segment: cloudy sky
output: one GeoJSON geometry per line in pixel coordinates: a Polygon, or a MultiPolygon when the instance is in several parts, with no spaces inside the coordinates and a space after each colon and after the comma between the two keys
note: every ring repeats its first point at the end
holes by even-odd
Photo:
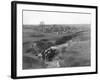
{"type": "Polygon", "coordinates": [[[23,24],[31,25],[34,24],[40,24],[41,20],[42,21],[46,24],[90,24],[91,22],[91,14],[87,14],[73,13],[65,13],[51,12],[47,12],[33,11],[23,11],[23,24]]]}

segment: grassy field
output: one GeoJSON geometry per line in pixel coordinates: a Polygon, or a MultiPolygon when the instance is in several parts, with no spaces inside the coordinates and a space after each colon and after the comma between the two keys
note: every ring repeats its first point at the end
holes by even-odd
{"type": "MultiPolygon", "coordinates": [[[[52,33],[54,32],[49,33],[45,33],[41,31],[38,31],[36,27],[38,26],[28,25],[23,25],[23,69],[34,69],[45,68],[45,64],[38,58],[34,55],[37,54],[42,51],[42,50],[47,48],[53,45],[53,41],[54,42],[58,39],[63,36],[67,36],[72,33],[71,32],[69,33],[63,33],[58,35],[57,33],[52,33]],[[40,45],[36,48],[34,49],[33,50],[32,45],[35,41],[36,42],[40,45]],[[49,41],[45,41],[41,43],[40,40],[43,40],[41,39],[47,40],[49,41]],[[36,50],[37,48],[37,52],[36,50]]],[[[86,32],[80,36],[79,36],[73,40],[74,43],[75,44],[67,48],[62,51],[62,60],[60,62],[61,67],[77,67],[84,66],[88,66],[92,65],[89,63],[91,62],[90,59],[91,56],[90,51],[91,48],[90,41],[91,43],[90,38],[90,25],[85,24],[77,25],[79,24],[75,25],[74,24],[70,25],[66,25],[66,26],[74,28],[77,28],[77,31],[87,30],[87,32],[86,32]]]]}

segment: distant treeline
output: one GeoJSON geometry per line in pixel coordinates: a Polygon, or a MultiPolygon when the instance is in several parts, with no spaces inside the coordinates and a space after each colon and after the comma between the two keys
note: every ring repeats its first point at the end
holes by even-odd
{"type": "Polygon", "coordinates": [[[61,33],[65,32],[66,33],[75,32],[79,29],[75,27],[73,27],[62,25],[40,25],[36,27],[34,27],[35,30],[40,31],[45,33],[49,33],[56,32],[61,33]]]}
{"type": "Polygon", "coordinates": [[[47,33],[70,33],[84,30],[90,30],[90,26],[92,25],[88,24],[65,24],[67,25],[63,24],[53,24],[45,25],[47,24],[43,25],[23,25],[23,29],[32,29],[36,31],[47,33]]]}

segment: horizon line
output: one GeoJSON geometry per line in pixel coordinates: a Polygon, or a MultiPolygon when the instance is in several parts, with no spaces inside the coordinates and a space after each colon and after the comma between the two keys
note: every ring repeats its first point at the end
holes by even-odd
{"type": "MultiPolygon", "coordinates": [[[[45,25],[77,25],[77,24],[42,24],[45,25]]],[[[42,25],[40,24],[21,24],[24,25],[42,25]]],[[[89,23],[85,23],[83,24],[87,24],[89,23]]],[[[78,24],[78,26],[79,25],[81,24],[78,24]]]]}

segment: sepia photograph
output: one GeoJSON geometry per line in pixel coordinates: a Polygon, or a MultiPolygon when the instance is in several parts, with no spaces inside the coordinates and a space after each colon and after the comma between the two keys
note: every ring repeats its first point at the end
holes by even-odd
{"type": "Polygon", "coordinates": [[[96,74],[97,72],[97,6],[78,5],[60,4],[46,3],[30,2],[26,2],[14,1],[13,0],[11,9],[12,11],[12,41],[11,66],[11,76],[13,79],[28,78],[42,77],[63,76],[71,75],[92,74],[96,74]]]}

